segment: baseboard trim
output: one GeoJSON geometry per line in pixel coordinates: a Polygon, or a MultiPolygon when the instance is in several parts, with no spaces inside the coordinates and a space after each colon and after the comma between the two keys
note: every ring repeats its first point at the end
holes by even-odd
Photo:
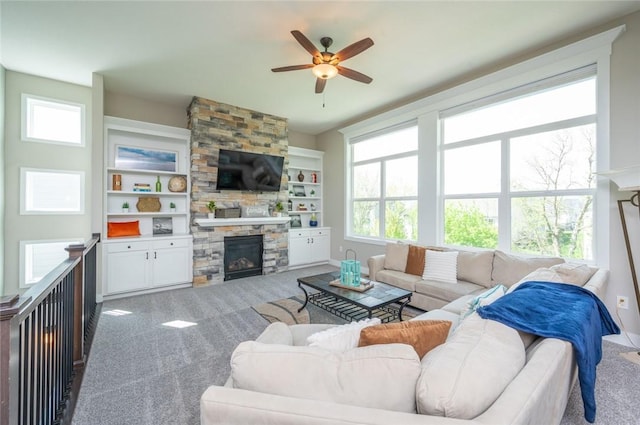
{"type": "Polygon", "coordinates": [[[623,331],[621,334],[615,335],[608,335],[602,338],[611,342],[629,347],[634,348],[640,347],[640,335],[623,331]]]}

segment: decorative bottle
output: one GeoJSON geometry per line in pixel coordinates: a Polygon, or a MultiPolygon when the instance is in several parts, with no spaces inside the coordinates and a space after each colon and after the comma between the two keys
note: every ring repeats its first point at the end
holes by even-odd
{"type": "Polygon", "coordinates": [[[316,227],[318,224],[317,217],[315,213],[312,213],[311,218],[310,216],[310,221],[309,223],[310,227],[316,227]]]}
{"type": "Polygon", "coordinates": [[[155,186],[155,191],[157,192],[161,192],[162,190],[162,186],[159,175],[158,177],[157,175],[157,180],[155,186]]]}

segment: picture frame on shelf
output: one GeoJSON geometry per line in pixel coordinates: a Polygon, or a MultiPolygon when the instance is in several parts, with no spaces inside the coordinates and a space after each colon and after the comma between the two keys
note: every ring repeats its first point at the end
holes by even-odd
{"type": "Polygon", "coordinates": [[[302,225],[301,216],[298,214],[290,214],[290,227],[293,228],[297,228],[302,227],[302,225]]]}
{"type": "Polygon", "coordinates": [[[142,170],[172,172],[177,172],[178,162],[178,152],[165,150],[143,148],[139,147],[123,145],[115,145],[114,166],[119,169],[142,170]]]}
{"type": "Polygon", "coordinates": [[[304,185],[300,185],[294,184],[293,187],[294,196],[299,197],[306,197],[306,192],[305,187],[304,185]]]}
{"type": "Polygon", "coordinates": [[[173,223],[171,217],[153,217],[153,235],[168,235],[173,234],[173,223]]]}

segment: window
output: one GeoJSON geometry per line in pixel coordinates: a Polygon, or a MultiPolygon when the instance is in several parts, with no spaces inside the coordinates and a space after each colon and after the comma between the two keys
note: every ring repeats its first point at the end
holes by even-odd
{"type": "Polygon", "coordinates": [[[45,98],[27,94],[22,94],[22,140],[27,141],[81,146],[85,146],[85,105],[45,98]]]}
{"type": "Polygon", "coordinates": [[[350,212],[352,217],[347,226],[349,236],[385,240],[390,239],[417,240],[418,217],[417,213],[418,183],[418,132],[416,123],[412,122],[396,126],[381,132],[371,134],[352,140],[349,146],[351,187],[350,193],[351,197],[350,212]]]}
{"type": "Polygon", "coordinates": [[[464,106],[442,112],[441,166],[443,170],[444,240],[446,244],[490,248],[500,248],[514,252],[539,255],[550,255],[587,260],[594,260],[594,218],[593,207],[596,191],[594,174],[596,159],[596,83],[594,65],[518,88],[512,97],[493,102],[489,99],[467,110],[464,106]]]}
{"type": "Polygon", "coordinates": [[[40,281],[43,277],[69,257],[69,253],[64,249],[72,244],[82,243],[83,239],[73,239],[71,240],[51,240],[29,241],[20,241],[20,287],[25,288],[40,281]]]}
{"type": "Polygon", "coordinates": [[[84,172],[79,171],[46,170],[42,169],[21,168],[21,214],[84,214],[84,172]]]}

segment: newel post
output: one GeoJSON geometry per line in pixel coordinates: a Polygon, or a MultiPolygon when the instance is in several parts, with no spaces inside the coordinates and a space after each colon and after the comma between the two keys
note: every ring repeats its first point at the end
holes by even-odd
{"type": "Polygon", "coordinates": [[[65,249],[69,254],[69,258],[73,260],[79,257],[80,261],[73,270],[74,293],[73,308],[73,360],[74,368],[79,367],[84,365],[84,339],[83,335],[84,307],[84,261],[83,254],[85,247],[84,243],[83,244],[71,245],[65,249]]]}
{"type": "Polygon", "coordinates": [[[17,423],[17,405],[18,389],[17,385],[18,375],[18,325],[17,320],[12,320],[31,299],[30,295],[26,297],[21,297],[16,295],[2,297],[2,301],[0,304],[0,425],[8,425],[12,423],[17,423]]]}

